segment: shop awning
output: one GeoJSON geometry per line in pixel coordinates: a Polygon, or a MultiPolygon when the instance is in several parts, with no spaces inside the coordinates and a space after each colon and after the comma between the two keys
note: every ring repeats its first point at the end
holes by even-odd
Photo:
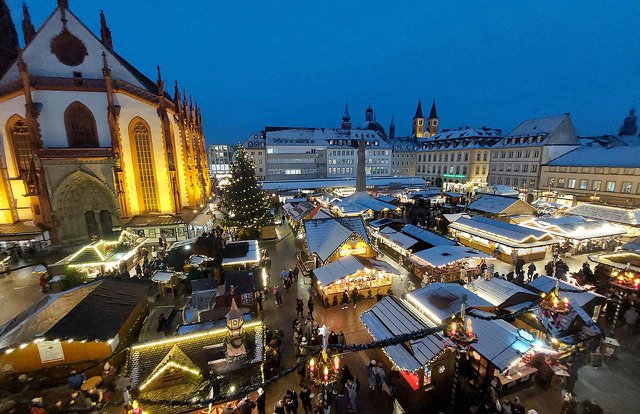
{"type": "Polygon", "coordinates": [[[208,214],[198,214],[194,219],[189,222],[189,225],[193,227],[204,227],[212,220],[212,216],[208,214]]]}
{"type": "Polygon", "coordinates": [[[314,274],[321,285],[325,286],[335,282],[347,276],[358,272],[364,269],[370,269],[395,274],[401,274],[388,263],[378,260],[349,255],[314,270],[314,274]]]}

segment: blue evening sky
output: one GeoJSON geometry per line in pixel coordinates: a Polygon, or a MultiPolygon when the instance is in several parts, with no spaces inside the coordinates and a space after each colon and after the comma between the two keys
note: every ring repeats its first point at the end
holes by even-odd
{"type": "MultiPolygon", "coordinates": [[[[629,108],[640,105],[640,3],[636,0],[595,1],[589,0],[485,0],[438,1],[416,0],[318,1],[300,0],[69,0],[71,8],[95,33],[99,33],[99,9],[104,9],[113,34],[115,50],[154,80],[157,63],[161,64],[166,81],[177,79],[201,104],[208,142],[236,143],[267,125],[338,127],[344,104],[348,100],[353,124],[361,123],[369,98],[378,121],[386,127],[394,113],[398,135],[409,134],[417,100],[421,97],[427,113],[432,99],[436,98],[442,129],[468,125],[511,129],[526,118],[570,112],[580,135],[616,133],[629,108]]],[[[55,7],[55,0],[28,0],[34,24],[38,27],[55,7]]],[[[19,29],[22,0],[7,0],[19,29]]]]}

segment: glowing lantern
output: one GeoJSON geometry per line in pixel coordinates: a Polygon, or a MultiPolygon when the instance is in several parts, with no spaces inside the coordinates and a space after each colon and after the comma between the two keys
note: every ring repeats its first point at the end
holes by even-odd
{"type": "Polygon", "coordinates": [[[309,362],[309,369],[311,373],[313,373],[315,369],[315,360],[313,357],[309,362]]]}
{"type": "Polygon", "coordinates": [[[329,378],[329,370],[327,366],[325,366],[324,371],[324,381],[327,382],[328,382],[329,378]]]}

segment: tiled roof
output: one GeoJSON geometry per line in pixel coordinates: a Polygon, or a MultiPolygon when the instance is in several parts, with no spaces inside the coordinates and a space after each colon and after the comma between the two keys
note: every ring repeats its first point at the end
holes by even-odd
{"type": "Polygon", "coordinates": [[[0,224],[0,240],[7,241],[28,240],[43,233],[45,230],[32,222],[18,222],[10,224],[0,224]]]}

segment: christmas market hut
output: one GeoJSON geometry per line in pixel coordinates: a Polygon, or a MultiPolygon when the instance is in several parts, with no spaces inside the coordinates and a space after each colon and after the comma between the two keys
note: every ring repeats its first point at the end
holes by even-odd
{"type": "Polygon", "coordinates": [[[176,334],[161,340],[140,343],[130,347],[127,357],[126,371],[131,381],[132,394],[151,413],[182,413],[207,406],[196,401],[212,397],[233,400],[244,396],[235,395],[236,391],[248,386],[259,386],[264,380],[262,369],[264,353],[264,325],[262,321],[252,319],[245,309],[239,308],[234,303],[219,320],[180,326],[176,334]]]}
{"type": "Polygon", "coordinates": [[[0,364],[6,372],[25,373],[61,365],[85,368],[107,358],[127,345],[136,327],[141,323],[147,309],[147,293],[150,287],[148,282],[105,278],[59,293],[49,294],[0,327],[0,364]]]}
{"type": "Polygon", "coordinates": [[[533,292],[507,280],[497,277],[485,278],[481,277],[471,282],[466,284],[466,288],[489,302],[498,309],[508,312],[512,312],[526,306],[529,306],[534,302],[539,299],[539,294],[533,292]]]}
{"type": "Polygon", "coordinates": [[[511,197],[487,194],[480,197],[468,205],[468,209],[472,211],[476,211],[489,217],[496,218],[502,218],[518,216],[532,216],[536,211],[535,207],[523,201],[516,197],[511,197]]]}
{"type": "Polygon", "coordinates": [[[338,201],[332,202],[332,209],[338,216],[361,216],[367,218],[378,218],[380,214],[396,211],[399,207],[376,199],[371,196],[365,191],[360,191],[338,201]]]}
{"type": "Polygon", "coordinates": [[[228,271],[224,273],[224,284],[218,286],[218,292],[215,302],[217,307],[227,307],[231,305],[232,299],[242,307],[249,308],[255,311],[256,301],[255,303],[256,294],[264,289],[266,285],[266,270],[255,267],[246,270],[228,271]]]}
{"type": "Polygon", "coordinates": [[[513,264],[518,256],[527,262],[531,262],[544,259],[549,246],[557,244],[558,240],[549,233],[480,216],[466,217],[462,216],[449,225],[449,233],[462,244],[485,252],[502,261],[513,264]]]}
{"type": "Polygon", "coordinates": [[[371,247],[364,223],[361,217],[336,217],[334,218],[327,218],[304,220],[305,234],[305,244],[306,252],[314,264],[314,268],[346,256],[353,255],[357,255],[363,257],[376,257],[376,251],[371,247]]]}
{"type": "Polygon", "coordinates": [[[602,220],[586,219],[580,216],[564,216],[560,217],[544,217],[536,218],[520,223],[521,226],[546,232],[560,239],[561,249],[573,254],[582,254],[596,251],[607,250],[613,247],[616,243],[616,239],[620,236],[626,234],[626,230],[620,226],[602,220]]]}
{"type": "Polygon", "coordinates": [[[593,320],[598,320],[603,306],[606,302],[606,297],[591,290],[562,281],[558,281],[555,277],[551,277],[543,275],[529,282],[526,287],[538,295],[542,293],[547,294],[551,293],[555,288],[557,283],[561,291],[561,296],[566,297],[571,300],[591,316],[593,320]]]}
{"type": "Polygon", "coordinates": [[[287,203],[283,205],[283,209],[287,220],[290,226],[293,230],[297,232],[301,228],[302,220],[309,217],[312,213],[316,212],[316,207],[313,203],[306,201],[299,203],[295,204],[287,203]]]}
{"type": "Polygon", "coordinates": [[[420,251],[411,255],[409,259],[413,264],[413,269],[415,276],[421,279],[424,285],[435,282],[449,282],[461,280],[478,275],[478,269],[482,260],[493,260],[491,256],[465,246],[451,245],[441,245],[420,251]]]}
{"type": "MultiPolygon", "coordinates": [[[[446,341],[441,333],[435,333],[418,339],[408,338],[405,342],[382,348],[391,365],[396,367],[408,385],[415,391],[420,390],[436,395],[448,393],[453,380],[454,356],[454,351],[448,348],[446,341]]],[[[383,299],[361,315],[362,322],[374,340],[379,341],[404,335],[408,336],[414,332],[437,327],[435,323],[417,311],[412,304],[396,296],[390,296],[383,299]]]]}
{"type": "Polygon", "coordinates": [[[575,215],[590,219],[603,220],[609,222],[616,223],[625,229],[628,236],[636,236],[640,235],[640,209],[631,209],[606,205],[589,203],[581,203],[566,210],[564,213],[568,215],[575,215]]]}
{"type": "Polygon", "coordinates": [[[247,240],[243,241],[227,242],[224,249],[224,254],[222,262],[223,268],[226,270],[233,270],[248,269],[259,266],[261,261],[261,255],[258,240],[247,240]]]}
{"type": "Polygon", "coordinates": [[[356,287],[360,295],[369,298],[381,295],[386,295],[391,288],[394,275],[400,275],[400,272],[384,261],[353,255],[348,255],[315,269],[314,274],[317,280],[317,288],[323,299],[324,303],[328,305],[340,303],[342,295],[345,290],[350,294],[356,287]]]}

